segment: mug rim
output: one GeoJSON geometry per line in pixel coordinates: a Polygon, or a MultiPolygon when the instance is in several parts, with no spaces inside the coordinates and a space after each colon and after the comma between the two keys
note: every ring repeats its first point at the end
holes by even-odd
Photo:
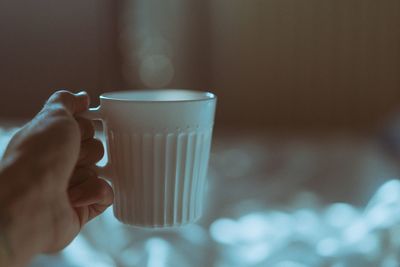
{"type": "Polygon", "coordinates": [[[208,91],[204,91],[187,89],[172,89],[146,89],[130,90],[126,90],[106,92],[100,95],[100,99],[110,101],[126,102],[145,103],[184,103],[193,102],[212,101],[217,99],[217,96],[213,93],[208,91]],[[174,91],[196,94],[200,96],[198,98],[188,99],[164,100],[154,100],[132,99],[124,99],[120,97],[113,97],[112,94],[134,93],[163,92],[167,91],[171,92],[174,91]]]}

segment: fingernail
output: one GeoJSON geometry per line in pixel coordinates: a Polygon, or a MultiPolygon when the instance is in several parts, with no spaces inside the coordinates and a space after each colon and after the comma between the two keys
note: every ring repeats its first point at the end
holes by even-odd
{"type": "Polygon", "coordinates": [[[88,107],[90,104],[89,96],[87,92],[85,91],[81,91],[77,93],[76,92],[75,96],[80,97],[84,96],[86,106],[88,107]]]}
{"type": "Polygon", "coordinates": [[[81,91],[75,94],[77,96],[87,95],[89,94],[85,91],[81,91]]]}

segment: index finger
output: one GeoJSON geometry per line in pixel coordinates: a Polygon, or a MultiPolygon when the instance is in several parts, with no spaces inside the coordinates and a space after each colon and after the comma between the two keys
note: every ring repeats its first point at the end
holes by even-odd
{"type": "Polygon", "coordinates": [[[61,105],[68,111],[72,114],[76,114],[87,110],[89,106],[89,101],[90,103],[89,97],[87,93],[83,91],[76,94],[74,94],[68,91],[64,90],[61,90],[56,92],[52,95],[50,97],[46,104],[46,105],[51,104],[57,104],[61,105]]]}

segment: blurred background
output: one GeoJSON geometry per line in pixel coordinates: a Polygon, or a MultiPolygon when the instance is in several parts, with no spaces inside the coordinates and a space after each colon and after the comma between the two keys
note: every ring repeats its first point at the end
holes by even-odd
{"type": "Polygon", "coordinates": [[[109,212],[88,226],[83,234],[62,254],[39,257],[32,266],[76,266],[265,266],[288,267],[311,266],[400,266],[398,255],[400,244],[399,228],[400,186],[398,181],[400,166],[400,0],[250,0],[185,1],[181,0],[124,0],[118,1],[90,0],[75,2],[42,0],[22,1],[0,0],[0,125],[1,151],[20,124],[32,117],[55,89],[88,90],[95,106],[101,93],[114,90],[162,88],[186,88],[214,91],[219,97],[213,146],[209,174],[209,207],[201,223],[178,230],[154,232],[134,229],[118,224],[109,212]]]}
{"type": "Polygon", "coordinates": [[[289,0],[247,1],[238,0],[194,1],[173,0],[163,1],[152,0],[120,1],[87,0],[83,3],[53,2],[49,0],[29,1],[13,1],[1,0],[0,5],[0,22],[1,92],[0,117],[28,118],[34,114],[49,94],[57,88],[87,89],[95,101],[103,91],[145,88],[192,88],[215,91],[220,99],[217,126],[227,125],[237,128],[276,130],[346,129],[363,131],[373,129],[384,119],[398,108],[400,76],[400,21],[399,16],[400,4],[398,0],[304,1],[289,0]]]}

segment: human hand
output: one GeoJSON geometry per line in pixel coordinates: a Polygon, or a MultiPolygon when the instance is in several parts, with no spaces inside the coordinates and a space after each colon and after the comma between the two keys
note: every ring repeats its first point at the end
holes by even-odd
{"type": "Polygon", "coordinates": [[[59,91],[52,95],[38,115],[21,129],[12,139],[7,148],[0,166],[0,230],[6,240],[2,245],[7,247],[8,253],[8,266],[21,266],[37,253],[57,251],[69,244],[87,222],[101,213],[113,203],[113,193],[111,187],[103,180],[98,178],[92,167],[98,161],[102,158],[104,151],[102,144],[99,140],[94,139],[94,129],[91,121],[77,117],[79,113],[88,109],[90,99],[86,93],[73,94],[66,91],[59,91]]]}

